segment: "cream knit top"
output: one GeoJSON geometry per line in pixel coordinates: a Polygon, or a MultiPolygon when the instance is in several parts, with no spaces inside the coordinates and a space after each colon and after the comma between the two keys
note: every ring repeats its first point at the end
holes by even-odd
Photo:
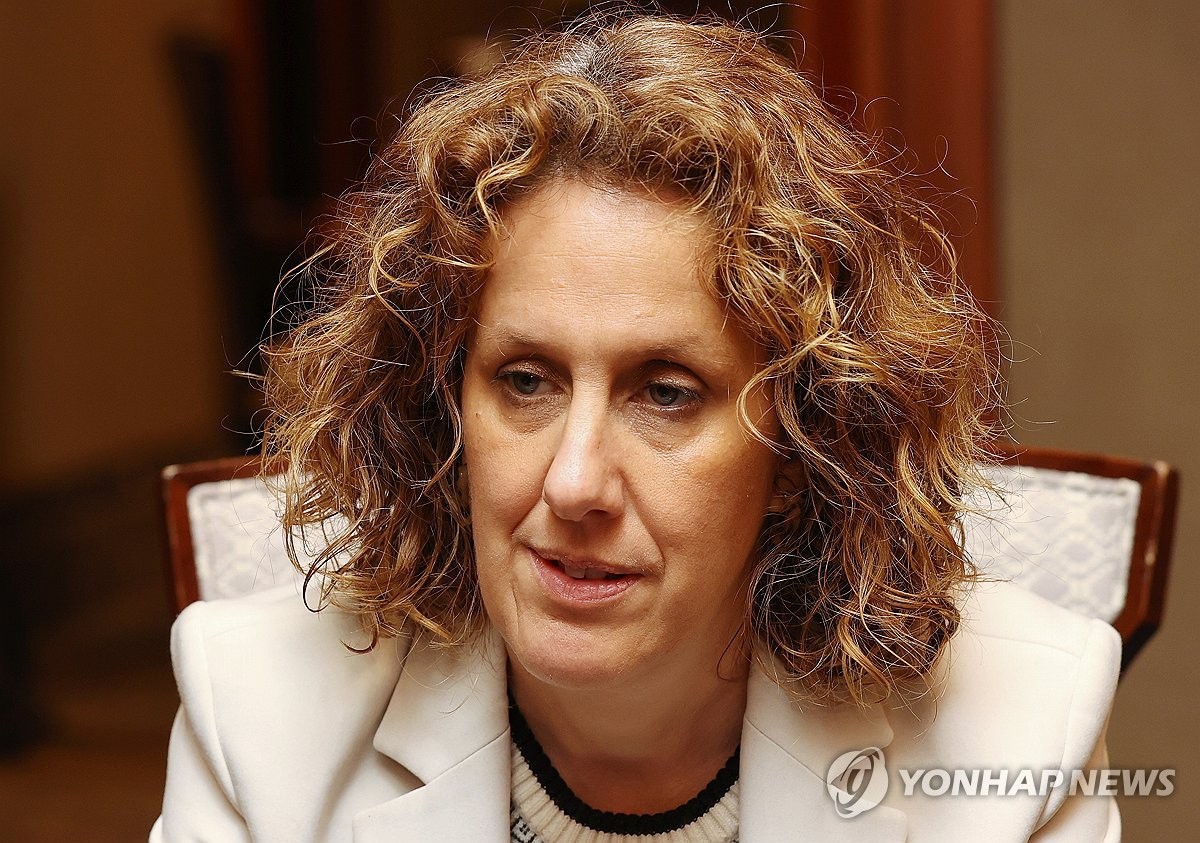
{"type": "Polygon", "coordinates": [[[738,751],[734,753],[714,779],[695,797],[683,805],[666,812],[647,815],[616,814],[597,810],[583,803],[569,788],[551,764],[515,705],[510,705],[510,721],[512,728],[512,780],[511,843],[736,843],[738,827],[738,751]]]}

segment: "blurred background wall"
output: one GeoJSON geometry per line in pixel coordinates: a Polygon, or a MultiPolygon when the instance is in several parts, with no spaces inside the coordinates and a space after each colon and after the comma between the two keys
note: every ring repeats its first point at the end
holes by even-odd
{"type": "Polygon", "coordinates": [[[0,18],[4,127],[0,142],[0,225],[3,296],[3,391],[0,396],[0,451],[6,488],[46,487],[80,474],[213,440],[223,357],[215,322],[214,256],[201,205],[199,176],[186,142],[172,80],[163,70],[163,33],[180,26],[217,34],[224,25],[220,4],[177,0],[132,0],[123,3],[5,4],[0,18]]]}
{"type": "Polygon", "coordinates": [[[1194,56],[1200,33],[1200,6],[1185,0],[1164,0],[1150,4],[1091,3],[1084,0],[1004,1],[997,4],[997,237],[1004,306],[1001,313],[1012,334],[1011,396],[1018,440],[1166,460],[1181,468],[1183,483],[1172,574],[1163,628],[1122,679],[1110,727],[1110,754],[1113,767],[1177,767],[1179,788],[1169,799],[1123,799],[1127,840],[1191,839],[1200,827],[1200,805],[1193,782],[1200,771],[1200,669],[1192,614],[1200,603],[1200,513],[1197,486],[1200,481],[1200,368],[1196,324],[1200,311],[1200,169],[1194,152],[1200,143],[1200,66],[1194,56]]]}
{"type": "MultiPolygon", "coordinates": [[[[0,685],[33,689],[0,702],[0,809],[15,840],[126,839],[144,834],[157,811],[174,696],[165,644],[168,625],[155,471],[166,462],[244,451],[251,441],[255,394],[229,372],[254,362],[247,353],[265,327],[270,288],[306,229],[361,168],[371,141],[390,132],[411,87],[425,76],[455,72],[486,31],[550,20],[555,12],[484,1],[336,3],[275,0],[69,0],[58,4],[0,4],[0,526],[8,541],[0,562],[8,599],[0,618],[0,685]]],[[[1188,796],[1200,759],[1200,678],[1188,615],[1200,596],[1195,559],[1200,533],[1190,482],[1200,475],[1200,447],[1192,434],[1200,393],[1191,323],[1197,314],[1198,124],[1200,13],[1189,0],[1160,0],[1152,6],[1060,0],[955,4],[985,16],[984,58],[991,77],[975,127],[946,129],[952,155],[958,131],[980,133],[991,152],[988,177],[971,182],[969,163],[949,167],[980,208],[968,235],[986,241],[987,296],[1013,335],[1012,394],[1019,441],[1169,460],[1183,469],[1184,493],[1165,625],[1122,681],[1110,735],[1113,766],[1178,767],[1177,793],[1166,799],[1124,800],[1127,839],[1176,838],[1200,826],[1200,802],[1188,796]]],[[[754,26],[783,33],[838,4],[873,22],[878,38],[845,49],[888,50],[895,18],[882,0],[853,0],[751,14],[754,26]]],[[[907,31],[955,60],[964,31],[940,28],[949,7],[936,0],[907,0],[907,31]]],[[[953,80],[914,82],[898,93],[879,81],[899,112],[931,109],[953,80]]],[[[845,45],[825,32],[815,54],[826,70],[845,45]]],[[[913,144],[927,161],[927,140],[916,131],[913,144]]]]}

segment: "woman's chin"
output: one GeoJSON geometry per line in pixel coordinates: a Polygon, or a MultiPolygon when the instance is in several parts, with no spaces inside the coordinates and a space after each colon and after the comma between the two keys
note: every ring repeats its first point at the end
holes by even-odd
{"type": "Polygon", "coordinates": [[[549,639],[531,641],[519,639],[505,642],[512,667],[538,683],[569,690],[598,690],[617,687],[628,681],[636,670],[635,660],[624,650],[611,646],[611,642],[600,643],[589,641],[587,636],[559,635],[549,639]]]}

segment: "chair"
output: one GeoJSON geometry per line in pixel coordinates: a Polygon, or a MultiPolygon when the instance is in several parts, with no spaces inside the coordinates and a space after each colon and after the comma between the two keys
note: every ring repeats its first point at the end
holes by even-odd
{"type": "MultiPolygon", "coordinates": [[[[1124,668],[1158,628],[1162,618],[1178,492],[1178,472],[1162,461],[1148,464],[1106,456],[999,443],[1000,464],[984,470],[999,492],[977,492],[970,497],[974,510],[963,522],[967,549],[986,577],[1009,579],[1069,609],[1110,622],[1122,636],[1124,668]]],[[[169,578],[176,612],[195,600],[236,596],[290,582],[301,580],[285,553],[277,499],[260,477],[263,465],[257,457],[239,457],[167,467],[163,473],[170,558],[169,578]]],[[[311,561],[312,543],[295,542],[303,561],[311,561]]]]}
{"type": "MultiPolygon", "coordinates": [[[[194,601],[235,597],[289,582],[302,582],[302,578],[287,556],[280,520],[280,503],[273,489],[263,479],[263,460],[257,456],[223,458],[170,466],[163,470],[162,477],[169,556],[168,579],[173,608],[177,613],[194,601]]],[[[311,562],[314,555],[300,540],[294,546],[302,562],[311,562]]]]}
{"type": "Polygon", "coordinates": [[[1123,637],[1123,670],[1159,627],[1163,613],[1174,531],[1179,478],[1177,470],[1163,462],[1144,463],[1110,456],[998,443],[993,448],[1002,457],[999,465],[984,470],[1000,494],[976,493],[970,498],[977,510],[963,521],[967,550],[985,576],[1009,580],[1073,611],[1110,622],[1123,637]]]}

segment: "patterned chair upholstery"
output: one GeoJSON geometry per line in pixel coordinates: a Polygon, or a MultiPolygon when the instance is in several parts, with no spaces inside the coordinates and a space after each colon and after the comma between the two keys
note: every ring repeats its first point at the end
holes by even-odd
{"type": "MultiPolygon", "coordinates": [[[[193,553],[200,600],[208,600],[237,596],[270,588],[299,578],[299,573],[287,557],[283,531],[279,522],[281,504],[272,489],[258,476],[203,483],[190,488],[187,497],[187,511],[192,530],[193,553]]],[[[295,547],[303,562],[312,562],[311,544],[297,541],[295,547]]]]}
{"type": "Polygon", "coordinates": [[[976,509],[964,519],[965,546],[977,566],[988,576],[1012,581],[1055,603],[1082,614],[1114,623],[1124,606],[1132,557],[1134,531],[1141,490],[1139,484],[1131,479],[1099,477],[1076,472],[1008,465],[987,468],[985,475],[998,488],[996,493],[977,492],[969,498],[976,509]]]}
{"type": "MultiPolygon", "coordinates": [[[[1001,446],[1005,462],[985,470],[996,490],[971,494],[972,513],[963,521],[967,551],[985,576],[1012,581],[1066,608],[1114,624],[1124,639],[1126,665],[1160,623],[1174,521],[1177,473],[1168,466],[1048,450],[1001,446]]],[[[258,460],[242,458],[171,467],[164,471],[174,597],[177,611],[196,599],[231,597],[294,581],[299,591],[302,577],[287,558],[279,516],[279,500],[259,476],[258,460]]],[[[295,543],[303,562],[311,561],[319,534],[295,543]]]]}

